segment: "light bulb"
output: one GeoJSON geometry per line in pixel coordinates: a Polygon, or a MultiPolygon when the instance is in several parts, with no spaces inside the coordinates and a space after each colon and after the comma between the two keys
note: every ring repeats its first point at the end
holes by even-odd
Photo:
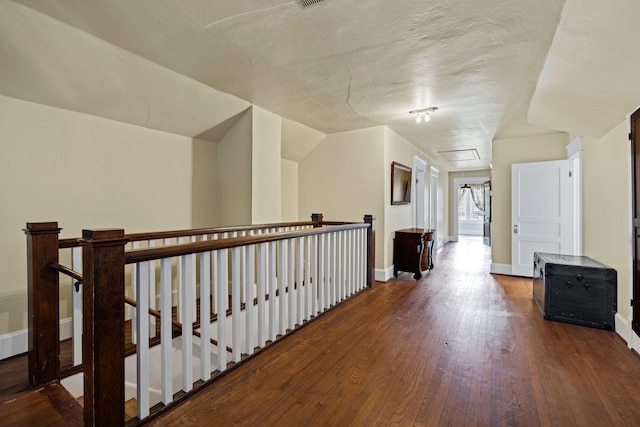
{"type": "Polygon", "coordinates": [[[416,117],[416,123],[421,123],[422,119],[421,115],[419,113],[416,117]]]}
{"type": "Polygon", "coordinates": [[[425,114],[424,120],[425,122],[429,122],[430,120],[430,116],[429,114],[425,114]]]}

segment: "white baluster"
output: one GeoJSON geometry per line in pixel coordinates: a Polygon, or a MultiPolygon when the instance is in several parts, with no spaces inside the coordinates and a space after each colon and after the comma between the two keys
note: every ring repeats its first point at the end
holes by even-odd
{"type": "MultiPolygon", "coordinates": [[[[183,272],[183,264],[181,259],[178,259],[177,266],[177,281],[178,279],[176,294],[177,298],[176,305],[176,310],[177,318],[178,322],[183,322],[183,305],[182,300],[184,299],[183,290],[184,285],[183,280],[184,275],[183,272]]],[[[178,245],[184,243],[184,239],[180,237],[176,242],[178,245]]]]}
{"type": "Polygon", "coordinates": [[[340,275],[340,269],[338,264],[339,248],[338,238],[340,233],[332,233],[331,256],[331,271],[332,281],[330,289],[330,305],[334,306],[338,300],[338,290],[341,284],[340,275]]]}
{"type": "Polygon", "coordinates": [[[324,312],[325,306],[325,294],[324,290],[325,282],[325,242],[327,234],[323,233],[318,236],[319,241],[318,250],[318,267],[317,296],[318,300],[316,313],[320,313],[324,312]]]}
{"type": "Polygon", "coordinates": [[[364,283],[364,279],[362,277],[362,267],[363,251],[364,247],[362,245],[362,230],[360,227],[356,233],[358,237],[358,258],[357,256],[358,262],[358,290],[362,290],[364,288],[363,283],[364,283]]]}
{"type": "Polygon", "coordinates": [[[319,246],[319,235],[313,235],[310,256],[312,265],[312,269],[310,285],[311,285],[310,292],[310,313],[309,317],[315,316],[317,315],[318,299],[318,290],[319,272],[318,268],[319,262],[319,254],[318,250],[319,246]]]}
{"type": "Polygon", "coordinates": [[[357,287],[355,272],[356,255],[355,234],[355,230],[349,230],[349,252],[350,256],[349,269],[349,273],[350,278],[349,283],[352,290],[352,293],[356,293],[357,287]]]}
{"type": "Polygon", "coordinates": [[[181,307],[183,320],[182,321],[182,390],[186,392],[190,391],[193,387],[193,372],[192,368],[193,340],[193,332],[192,328],[193,320],[193,313],[191,303],[194,294],[192,284],[192,273],[193,255],[186,255],[180,257],[182,268],[182,292],[181,307]]]}
{"type": "Polygon", "coordinates": [[[226,308],[228,301],[228,250],[224,249],[217,252],[218,273],[216,286],[218,295],[217,306],[218,313],[217,318],[218,346],[218,369],[221,373],[226,370],[227,360],[226,341],[226,308]]]}
{"type": "Polygon", "coordinates": [[[331,283],[334,279],[331,277],[331,240],[335,237],[330,233],[326,234],[325,255],[325,274],[324,272],[325,279],[323,288],[324,298],[323,312],[327,310],[331,306],[330,301],[330,289],[331,283]]]}
{"type": "MultiPolygon", "coordinates": [[[[187,256],[192,256],[191,264],[190,269],[191,267],[191,284],[193,291],[191,295],[191,300],[192,312],[191,319],[194,320],[197,312],[197,295],[196,291],[197,287],[197,274],[196,255],[192,254],[187,256]]],[[[197,242],[197,236],[190,236],[190,242],[193,243],[197,242]]]]}
{"type": "MultiPolygon", "coordinates": [[[[244,284],[244,277],[246,274],[246,256],[245,251],[241,250],[240,253],[240,282],[244,284]]],[[[247,301],[248,297],[245,291],[245,287],[241,285],[240,290],[240,299],[241,303],[245,303],[245,308],[247,301]]],[[[238,233],[238,237],[243,237],[247,235],[246,231],[242,229],[242,231],[238,233]]]]}
{"type": "MultiPolygon", "coordinates": [[[[218,252],[214,252],[212,256],[212,277],[214,282],[212,286],[212,310],[213,314],[217,314],[218,289],[217,282],[218,262],[218,258],[215,254],[218,252]]],[[[214,234],[211,236],[212,240],[218,240],[218,234],[214,234]]]]}
{"type": "MultiPolygon", "coordinates": [[[[76,286],[71,286],[72,300],[72,305],[73,309],[72,314],[72,339],[73,367],[82,364],[82,324],[83,320],[82,313],[82,300],[83,286],[78,286],[76,291],[76,286]]],[[[71,268],[78,273],[82,273],[82,247],[75,247],[71,249],[71,260],[72,264],[71,268]]],[[[76,283],[75,279],[71,282],[76,283]]]]}
{"type": "Polygon", "coordinates": [[[137,308],[137,331],[138,340],[136,353],[137,359],[137,413],[139,419],[145,419],[149,414],[150,403],[149,390],[150,383],[149,374],[149,289],[147,285],[149,281],[150,262],[143,262],[138,264],[136,269],[138,286],[136,294],[137,308]]]}
{"type": "Polygon", "coordinates": [[[266,271],[266,257],[267,243],[258,244],[257,251],[257,270],[256,274],[257,284],[257,301],[258,309],[257,313],[258,335],[258,347],[263,348],[266,343],[265,327],[266,323],[265,300],[266,291],[265,293],[266,271]]]}
{"type": "MultiPolygon", "coordinates": [[[[152,261],[150,265],[149,274],[149,280],[148,284],[149,288],[149,308],[156,310],[156,300],[157,296],[156,287],[156,275],[155,262],[152,261]]],[[[156,318],[152,316],[149,319],[149,333],[150,337],[156,337],[156,318]]],[[[154,240],[150,240],[148,243],[149,248],[156,246],[154,240]]]]}
{"type": "MultiPolygon", "coordinates": [[[[211,378],[210,342],[211,336],[210,293],[211,283],[210,276],[211,272],[210,265],[210,252],[204,252],[200,254],[200,332],[201,352],[200,356],[201,364],[201,380],[206,381],[211,378]]],[[[203,236],[205,241],[207,236],[203,236]]]]}
{"type": "Polygon", "coordinates": [[[279,240],[278,286],[279,294],[278,298],[279,306],[279,318],[278,322],[280,334],[285,336],[287,328],[286,318],[287,300],[286,288],[287,286],[287,251],[287,245],[285,240],[279,240]]]}
{"type": "MultiPolygon", "coordinates": [[[[133,307],[127,306],[130,314],[131,324],[131,340],[132,344],[137,344],[137,316],[136,314],[137,310],[133,307]]],[[[131,286],[132,298],[136,299],[138,284],[138,276],[137,271],[138,267],[136,263],[131,266],[131,286]]],[[[139,242],[135,240],[132,244],[132,249],[139,249],[139,242]]]]}
{"type": "Polygon", "coordinates": [[[232,358],[233,362],[239,362],[241,358],[241,335],[242,329],[240,324],[241,308],[241,285],[240,281],[241,259],[241,251],[239,247],[234,247],[232,250],[231,260],[232,276],[232,290],[231,294],[232,306],[232,313],[231,317],[232,325],[232,358]]]}
{"type": "Polygon", "coordinates": [[[255,245],[250,245],[245,247],[245,273],[244,278],[246,302],[245,303],[245,325],[246,329],[245,334],[245,353],[251,355],[255,346],[255,334],[254,323],[256,306],[254,304],[254,251],[255,245]]]}
{"type": "Polygon", "coordinates": [[[304,317],[305,310],[304,309],[304,304],[305,300],[304,295],[304,288],[307,288],[304,285],[304,266],[303,262],[304,248],[304,242],[302,237],[298,237],[296,244],[296,267],[297,277],[296,281],[297,285],[296,293],[297,297],[297,324],[302,325],[304,317]]]}
{"type": "Polygon", "coordinates": [[[311,247],[313,240],[313,236],[307,236],[305,239],[305,256],[304,254],[305,274],[304,282],[305,284],[304,301],[305,308],[304,313],[306,321],[310,320],[312,312],[311,301],[312,291],[311,280],[312,274],[313,262],[311,254],[311,247]]]}
{"type": "Polygon", "coordinates": [[[336,267],[338,271],[336,272],[338,284],[338,302],[344,300],[344,242],[344,231],[339,231],[336,236],[336,239],[338,242],[336,267]]]}
{"type": "Polygon", "coordinates": [[[271,341],[275,341],[277,334],[276,314],[277,310],[276,301],[276,287],[277,283],[276,272],[276,259],[277,257],[276,242],[269,242],[269,257],[268,255],[269,275],[269,338],[271,341]]]}
{"type": "Polygon", "coordinates": [[[160,282],[161,316],[161,362],[162,384],[162,402],[166,405],[173,401],[173,379],[172,356],[172,258],[165,258],[161,260],[160,282]]]}
{"type": "Polygon", "coordinates": [[[288,303],[288,326],[289,330],[293,330],[295,327],[296,312],[295,307],[296,298],[295,269],[295,239],[288,239],[288,253],[287,272],[286,270],[287,275],[288,293],[287,297],[288,303]]]}

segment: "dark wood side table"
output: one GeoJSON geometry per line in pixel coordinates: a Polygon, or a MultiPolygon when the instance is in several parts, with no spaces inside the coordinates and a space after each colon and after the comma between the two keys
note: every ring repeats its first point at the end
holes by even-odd
{"type": "Polygon", "coordinates": [[[433,269],[433,246],[435,239],[435,230],[426,230],[419,228],[409,228],[396,231],[394,241],[394,275],[397,276],[399,271],[414,272],[414,279],[419,280],[422,276],[422,271],[433,269]]]}

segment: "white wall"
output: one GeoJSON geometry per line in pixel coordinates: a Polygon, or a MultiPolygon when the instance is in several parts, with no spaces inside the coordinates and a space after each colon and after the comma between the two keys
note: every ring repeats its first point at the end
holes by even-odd
{"type": "Polygon", "coordinates": [[[384,173],[384,127],[376,127],[328,135],[307,154],[299,163],[299,202],[298,217],[306,219],[314,212],[323,213],[326,220],[341,220],[362,222],[364,214],[371,214],[375,216],[376,246],[376,267],[381,268],[384,264],[384,240],[382,231],[384,226],[384,192],[386,175],[384,173]]]}
{"type": "Polygon", "coordinates": [[[218,150],[218,179],[220,196],[219,211],[220,226],[243,225],[251,223],[252,188],[252,109],[248,109],[219,143],[218,150]]]}
{"type": "Polygon", "coordinates": [[[281,185],[282,181],[281,174],[281,142],[282,132],[281,127],[282,121],[280,117],[254,106],[252,110],[253,119],[252,124],[252,143],[251,148],[252,152],[251,187],[251,224],[280,222],[282,216],[281,185]]]}
{"type": "Polygon", "coordinates": [[[191,225],[192,140],[185,137],[0,96],[0,257],[2,264],[0,271],[0,335],[26,328],[26,243],[22,230],[26,222],[57,221],[63,229],[61,237],[77,237],[83,228],[119,227],[132,232],[187,228],[191,225]]]}
{"type": "Polygon", "coordinates": [[[584,254],[616,269],[618,282],[617,293],[618,299],[617,312],[627,320],[631,317],[630,303],[631,265],[631,228],[630,185],[629,164],[630,148],[627,128],[628,124],[625,120],[600,139],[590,138],[583,138],[583,162],[584,254]]]}
{"type": "Polygon", "coordinates": [[[282,222],[292,222],[302,220],[308,220],[311,218],[301,219],[298,218],[298,163],[290,160],[282,159],[281,162],[281,174],[282,182],[281,186],[282,202],[282,222]]]}
{"type": "Polygon", "coordinates": [[[192,218],[191,227],[196,228],[212,227],[218,225],[220,221],[219,216],[219,204],[220,197],[218,187],[218,144],[207,141],[193,139],[192,164],[192,218]]]}

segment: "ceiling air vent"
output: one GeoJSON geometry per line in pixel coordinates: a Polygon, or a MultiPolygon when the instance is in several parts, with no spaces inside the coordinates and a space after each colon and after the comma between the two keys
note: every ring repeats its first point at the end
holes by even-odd
{"type": "Polygon", "coordinates": [[[296,3],[302,8],[306,8],[323,2],[327,0],[296,0],[296,3]]]}

